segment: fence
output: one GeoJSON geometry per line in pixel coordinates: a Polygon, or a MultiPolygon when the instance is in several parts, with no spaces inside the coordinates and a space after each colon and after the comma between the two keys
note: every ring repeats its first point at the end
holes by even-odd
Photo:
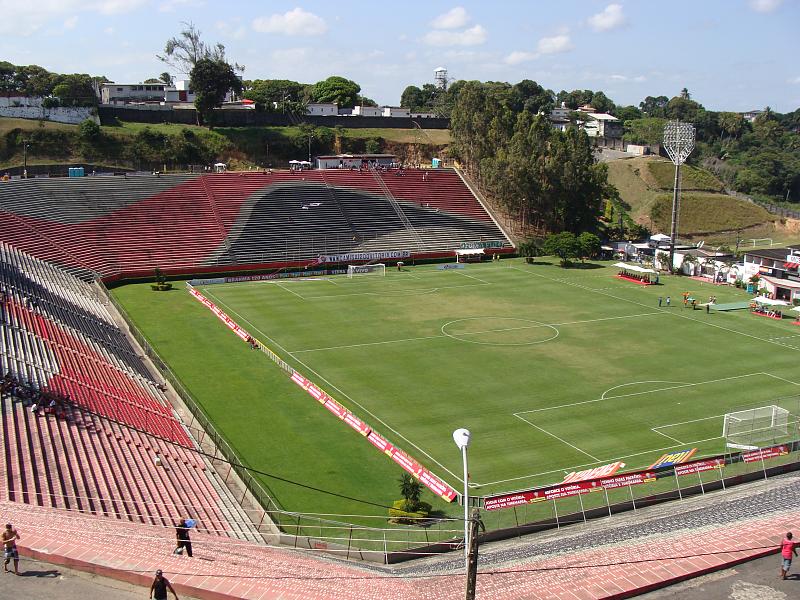
{"type": "MultiPolygon", "coordinates": [[[[265,483],[254,475],[251,469],[244,464],[228,442],[217,430],[195,397],[161,358],[135,324],[127,312],[98,279],[98,284],[108,302],[114,306],[125,321],[131,334],[161,374],[171,385],[191,414],[191,421],[186,425],[200,446],[212,450],[211,464],[227,486],[240,482],[246,491],[236,499],[242,504],[251,499],[258,504],[262,512],[258,519],[252,519],[259,532],[268,535],[273,531],[269,524],[279,527],[280,533],[275,541],[287,546],[323,550],[350,558],[384,563],[418,557],[423,547],[428,553],[430,544],[437,544],[437,551],[447,550],[460,544],[458,537],[463,530],[462,521],[457,519],[454,527],[453,519],[432,519],[416,526],[379,527],[331,519],[337,515],[304,514],[283,509],[265,483]]],[[[387,520],[389,514],[368,516],[348,515],[355,518],[387,520]]],[[[289,367],[276,355],[269,353],[271,359],[284,369],[289,367]]]]}
{"type": "MultiPolygon", "coordinates": [[[[577,524],[671,500],[678,500],[773,475],[800,469],[800,442],[790,438],[798,436],[794,417],[791,430],[781,445],[755,450],[731,452],[682,463],[667,463],[644,470],[610,477],[544,487],[483,498],[474,498],[475,503],[484,506],[483,523],[487,532],[481,536],[481,541],[509,538],[544,530],[577,524]]],[[[190,427],[196,427],[201,444],[207,435],[222,456],[213,465],[226,482],[234,472],[264,509],[265,515],[281,528],[280,542],[287,545],[327,550],[351,557],[389,563],[452,549],[460,544],[460,519],[434,519],[412,527],[375,527],[332,519],[335,515],[313,515],[287,511],[281,508],[266,485],[245,467],[226,440],[219,434],[191,393],[158,355],[135,326],[121,305],[106,290],[106,295],[129,324],[132,333],[156,366],[184,400],[193,417],[190,427]]],[[[288,373],[292,368],[277,355],[262,348],[275,363],[288,373]]],[[[387,520],[385,515],[360,518],[387,520]]],[[[791,397],[793,409],[799,397],[791,397]]]]}
{"type": "Polygon", "coordinates": [[[778,216],[791,218],[800,219],[800,210],[789,209],[781,206],[755,199],[745,194],[726,188],[725,193],[738,199],[755,204],[764,208],[769,212],[778,216]]]}

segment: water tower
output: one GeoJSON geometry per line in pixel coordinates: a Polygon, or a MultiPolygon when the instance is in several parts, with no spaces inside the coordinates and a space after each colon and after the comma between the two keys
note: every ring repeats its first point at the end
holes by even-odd
{"type": "Polygon", "coordinates": [[[443,67],[440,67],[434,70],[435,78],[435,83],[438,88],[445,91],[447,90],[448,82],[448,73],[447,69],[443,67]]]}

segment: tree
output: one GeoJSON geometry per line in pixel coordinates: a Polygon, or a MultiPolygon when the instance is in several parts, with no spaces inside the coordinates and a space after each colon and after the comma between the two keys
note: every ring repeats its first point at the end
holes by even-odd
{"type": "Polygon", "coordinates": [[[163,83],[160,79],[156,78],[149,78],[143,81],[143,83],[148,84],[158,84],[163,83]]]}
{"type": "MultiPolygon", "coordinates": [[[[163,56],[155,55],[159,60],[173,67],[180,73],[190,74],[200,60],[206,59],[217,62],[226,62],[225,49],[224,45],[218,43],[212,46],[207,45],[201,39],[201,32],[190,22],[182,22],[184,28],[177,37],[170,38],[166,43],[163,56]]],[[[231,67],[236,71],[240,72],[244,71],[244,66],[234,63],[231,67]]]]}
{"type": "Polygon", "coordinates": [[[670,99],[663,95],[655,97],[648,96],[639,104],[639,108],[646,116],[651,117],[663,118],[665,115],[665,109],[670,99]]]}
{"type": "Polygon", "coordinates": [[[577,243],[580,249],[580,257],[583,259],[592,259],[599,255],[601,248],[601,242],[599,237],[593,233],[583,232],[577,238],[577,243]]]}
{"type": "Polygon", "coordinates": [[[92,144],[99,140],[102,135],[101,127],[94,121],[90,119],[87,119],[80,123],[78,128],[79,136],[81,140],[92,144]]]}
{"type": "Polygon", "coordinates": [[[313,85],[312,97],[315,102],[322,102],[335,103],[342,108],[352,108],[356,106],[361,89],[359,85],[352,81],[340,76],[332,76],[313,85]]]}
{"type": "Polygon", "coordinates": [[[407,509],[409,512],[413,512],[419,504],[421,496],[422,488],[421,484],[418,480],[407,473],[404,473],[399,480],[400,484],[400,491],[401,495],[405,500],[407,504],[407,509]]]}
{"type": "Polygon", "coordinates": [[[158,77],[159,81],[167,85],[172,85],[173,83],[173,78],[170,73],[166,72],[164,72],[158,77]]]}
{"type": "Polygon", "coordinates": [[[232,66],[223,60],[213,60],[209,58],[203,58],[196,63],[190,74],[190,85],[196,95],[195,104],[198,114],[198,120],[202,123],[207,121],[213,109],[221,106],[227,93],[231,90],[241,92],[242,85],[232,66]]]}
{"type": "Polygon", "coordinates": [[[622,121],[634,120],[642,118],[642,111],[638,108],[634,106],[630,105],[629,106],[617,107],[613,110],[612,114],[622,121]]]}
{"type": "Polygon", "coordinates": [[[244,97],[252,100],[263,109],[270,111],[276,110],[282,112],[299,112],[295,110],[306,100],[305,93],[308,86],[291,80],[275,79],[273,80],[254,80],[245,88],[244,97]]]}
{"type": "Polygon", "coordinates": [[[581,254],[581,248],[575,235],[569,231],[556,234],[551,234],[545,239],[542,250],[547,255],[560,257],[560,264],[563,269],[570,264],[571,259],[578,258],[581,254]]]}
{"type": "Polygon", "coordinates": [[[53,95],[57,97],[61,106],[95,106],[97,103],[97,98],[92,81],[91,76],[84,74],[61,75],[52,91],[53,95]]]}

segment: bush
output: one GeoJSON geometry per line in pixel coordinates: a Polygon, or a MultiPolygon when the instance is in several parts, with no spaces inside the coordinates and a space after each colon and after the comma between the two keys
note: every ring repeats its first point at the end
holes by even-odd
{"type": "Polygon", "coordinates": [[[432,509],[431,504],[424,502],[418,502],[415,506],[405,499],[394,501],[392,507],[389,511],[390,520],[394,523],[403,524],[415,524],[429,516],[432,509]]]}

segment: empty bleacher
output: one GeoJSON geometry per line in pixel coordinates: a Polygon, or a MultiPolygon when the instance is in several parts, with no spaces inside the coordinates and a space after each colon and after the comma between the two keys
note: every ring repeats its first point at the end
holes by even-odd
{"type": "Polygon", "coordinates": [[[228,270],[244,265],[310,261],[320,254],[404,249],[417,253],[446,252],[466,241],[506,240],[499,228],[453,170],[406,170],[401,177],[396,172],[331,170],[294,172],[251,172],[199,175],[180,175],[39,179],[5,182],[0,186],[0,218],[4,219],[0,239],[42,259],[51,260],[83,279],[152,275],[156,267],[170,273],[228,270]]]}
{"type": "Polygon", "coordinates": [[[10,374],[25,385],[12,397],[6,396],[1,400],[4,486],[2,496],[14,502],[79,511],[142,523],[168,526],[182,516],[196,518],[204,531],[255,540],[255,535],[235,501],[231,499],[175,412],[101,302],[95,298],[91,286],[5,244],[0,244],[0,375],[10,374]],[[46,402],[32,411],[38,392],[67,399],[57,411],[44,410],[46,402]]]}

